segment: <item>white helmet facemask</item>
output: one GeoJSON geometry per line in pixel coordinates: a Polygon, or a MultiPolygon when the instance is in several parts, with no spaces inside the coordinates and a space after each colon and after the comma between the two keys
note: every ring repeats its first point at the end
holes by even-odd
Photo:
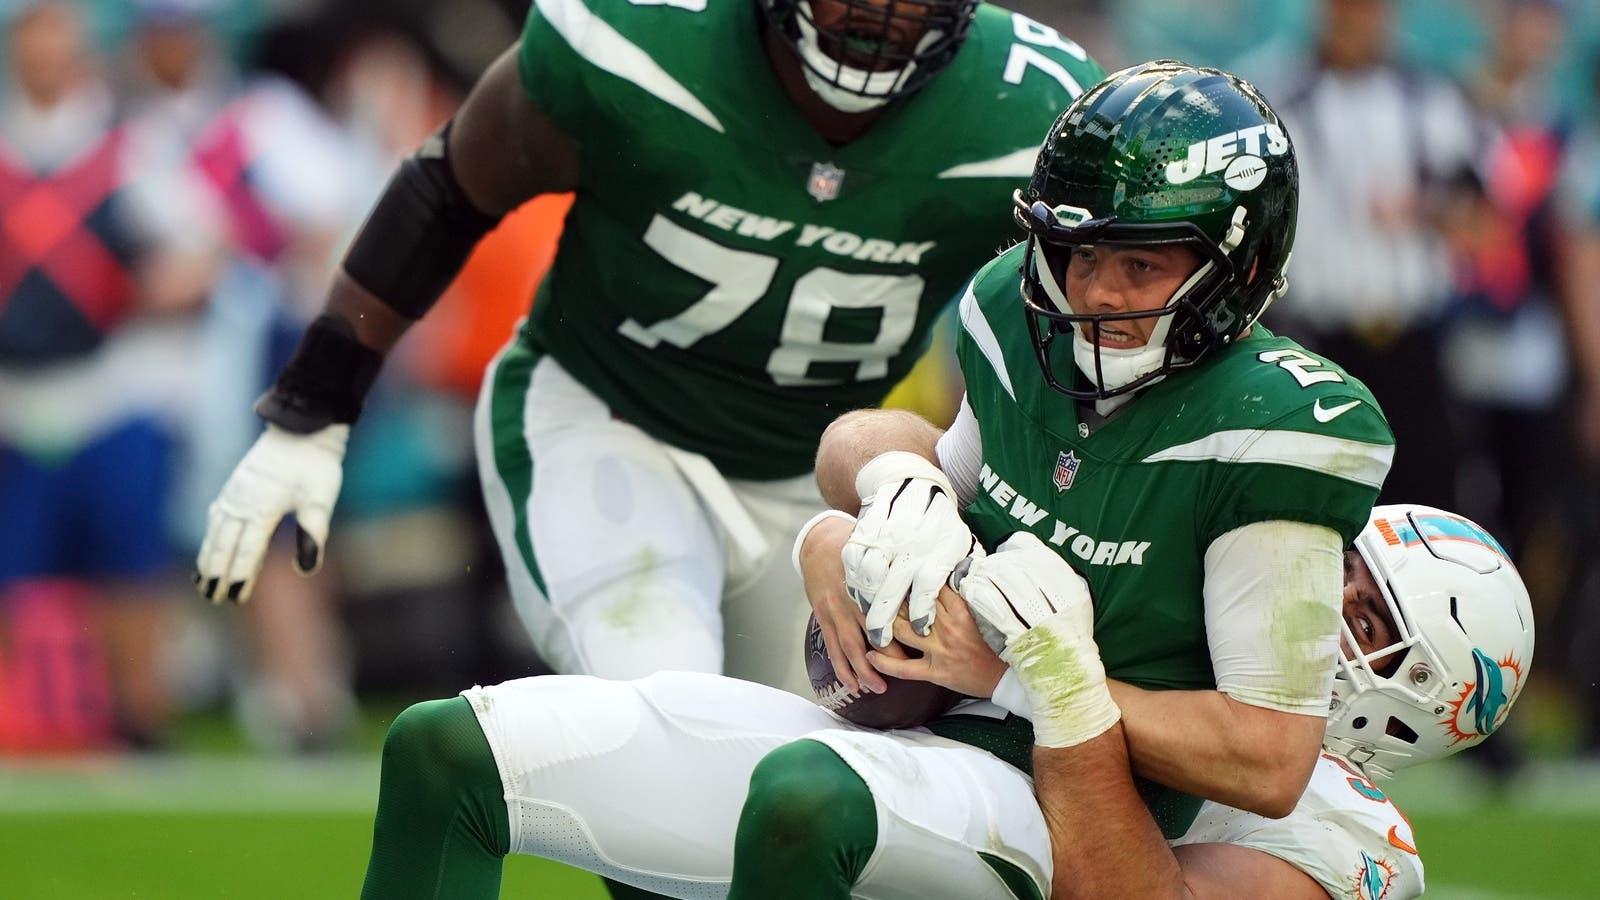
{"type": "MultiPolygon", "coordinates": [[[[876,72],[851,67],[829,55],[822,48],[810,3],[801,0],[795,20],[799,30],[798,50],[802,58],[802,72],[810,89],[831,107],[845,113],[864,113],[883,107],[893,99],[900,86],[910,79],[918,67],[914,61],[898,69],[876,72]],[[820,73],[835,72],[832,82],[820,73]]],[[[918,43],[915,52],[920,53],[942,38],[942,32],[930,29],[918,43]]]]}
{"type": "MultiPolygon", "coordinates": [[[[1098,356],[1100,376],[1099,386],[1104,390],[1115,390],[1138,380],[1161,368],[1166,358],[1168,336],[1176,314],[1178,301],[1187,295],[1215,269],[1215,263],[1207,260],[1175,290],[1164,306],[1167,312],[1158,318],[1146,343],[1138,347],[1112,348],[1097,345],[1083,334],[1083,328],[1075,325],[1072,330],[1074,360],[1079,369],[1094,383],[1098,356]]],[[[1073,314],[1062,287],[1065,273],[1056,273],[1052,268],[1040,238],[1033,236],[1035,261],[1044,270],[1039,280],[1050,300],[1061,313],[1073,314]]],[[[1151,385],[1160,382],[1160,378],[1151,380],[1151,385]]]]}

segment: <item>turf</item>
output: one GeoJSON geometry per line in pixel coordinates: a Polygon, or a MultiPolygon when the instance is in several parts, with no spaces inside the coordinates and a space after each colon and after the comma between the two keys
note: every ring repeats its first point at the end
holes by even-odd
{"type": "Polygon", "coordinates": [[[1490,806],[1472,812],[1411,817],[1424,863],[1428,898],[1529,898],[1600,898],[1600,869],[1590,855],[1600,840],[1600,816],[1556,814],[1545,815],[1490,806]]]}
{"type": "MultiPolygon", "coordinates": [[[[0,814],[0,896],[21,900],[153,898],[183,900],[194,898],[356,898],[369,844],[370,817],[351,813],[238,814],[199,812],[111,814],[71,813],[0,814]]],[[[1413,817],[1427,864],[1430,898],[1591,898],[1600,896],[1600,876],[1588,854],[1600,839],[1600,816],[1562,814],[1552,817],[1488,807],[1474,811],[1413,817]]],[[[539,860],[514,857],[508,864],[503,897],[525,899],[598,900],[607,896],[594,877],[539,860]]]]}
{"type": "MultiPolygon", "coordinates": [[[[144,813],[111,815],[69,814],[0,815],[0,896],[12,900],[124,900],[193,900],[197,898],[229,898],[235,900],[281,900],[285,898],[350,900],[358,896],[370,842],[371,816],[347,814],[285,814],[144,813]]],[[[502,896],[532,899],[601,900],[607,896],[596,877],[541,860],[514,857],[508,864],[502,896]]]]}

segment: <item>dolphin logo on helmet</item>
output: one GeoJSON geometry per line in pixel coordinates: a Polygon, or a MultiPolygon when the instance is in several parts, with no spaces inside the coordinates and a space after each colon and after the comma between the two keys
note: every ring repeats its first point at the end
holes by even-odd
{"type": "Polygon", "coordinates": [[[1471,700],[1467,703],[1466,711],[1473,714],[1475,727],[1479,734],[1488,735],[1498,727],[1502,715],[1510,704],[1510,698],[1505,690],[1501,667],[1484,655],[1482,651],[1474,649],[1474,660],[1478,675],[1471,700]]]}

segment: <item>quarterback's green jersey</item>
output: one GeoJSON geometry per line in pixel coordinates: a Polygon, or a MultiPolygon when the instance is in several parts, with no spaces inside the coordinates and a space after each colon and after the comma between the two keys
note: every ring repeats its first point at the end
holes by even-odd
{"type": "Polygon", "coordinates": [[[763,47],[760,16],[753,0],[536,0],[524,30],[519,62],[528,96],[578,144],[581,180],[552,269],[540,287],[523,339],[549,354],[621,416],[662,441],[708,456],[730,478],[773,479],[809,472],[822,429],[842,411],[877,404],[924,350],[930,323],[972,270],[1014,235],[1009,194],[1029,177],[1037,148],[1055,116],[1104,73],[1077,45],[1049,28],[999,8],[984,6],[952,64],[914,97],[893,104],[861,138],[833,147],[813,130],[784,92],[763,47]]]}
{"type": "MultiPolygon", "coordinates": [[[[1243,525],[1277,519],[1328,526],[1348,544],[1365,525],[1393,455],[1393,436],[1371,392],[1336,365],[1257,325],[1247,337],[1146,390],[1095,428],[1085,421],[1076,402],[1050,389],[1042,379],[1018,294],[1019,245],[982,270],[962,303],[958,352],[972,410],[979,423],[984,459],[978,498],[965,512],[976,534],[990,548],[1017,530],[1029,529],[1057,550],[1088,579],[1095,601],[1096,638],[1109,676],[1149,688],[1204,688],[1214,686],[1203,614],[1204,553],[1216,538],[1243,525]]],[[[1052,346],[1070,354],[1070,340],[1052,346]]]]}
{"type": "MultiPolygon", "coordinates": [[[[1348,544],[1365,525],[1393,455],[1393,435],[1369,390],[1334,364],[1260,327],[1195,367],[1172,374],[1096,425],[1083,416],[1076,402],[1050,389],[1041,376],[1018,290],[1022,246],[1004,253],[978,274],[962,301],[958,354],[982,440],[983,462],[977,499],[964,512],[977,537],[991,549],[1012,533],[1028,529],[1060,552],[1088,581],[1095,601],[1095,635],[1108,676],[1150,689],[1202,689],[1214,687],[1204,610],[1205,553],[1215,539],[1248,523],[1283,520],[1328,526],[1348,544]]],[[[1303,614],[1288,597],[1273,632],[1282,636],[1286,654],[1314,643],[1327,620],[1325,602],[1308,598],[1303,614]]],[[[1312,686],[1326,677],[1321,656],[1303,675],[1312,686]]],[[[1306,684],[1285,684],[1285,696],[1304,696],[1306,684]]],[[[1069,339],[1053,343],[1071,367],[1069,339]]]]}

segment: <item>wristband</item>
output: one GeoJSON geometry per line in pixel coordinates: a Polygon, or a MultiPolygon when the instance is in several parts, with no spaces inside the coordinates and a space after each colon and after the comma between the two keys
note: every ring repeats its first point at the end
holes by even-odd
{"type": "Polygon", "coordinates": [[[310,434],[333,424],[354,424],[382,364],[383,354],[359,342],[350,323],[341,318],[324,314],[310,325],[289,362],[280,373],[273,386],[256,402],[255,411],[262,419],[295,434],[310,434]]]}
{"type": "Polygon", "coordinates": [[[855,517],[843,511],[834,509],[827,509],[815,515],[803,525],[799,531],[793,544],[791,555],[791,563],[796,573],[803,575],[800,560],[802,548],[811,531],[824,521],[835,518],[849,520],[852,524],[856,521],[855,517]]]}

